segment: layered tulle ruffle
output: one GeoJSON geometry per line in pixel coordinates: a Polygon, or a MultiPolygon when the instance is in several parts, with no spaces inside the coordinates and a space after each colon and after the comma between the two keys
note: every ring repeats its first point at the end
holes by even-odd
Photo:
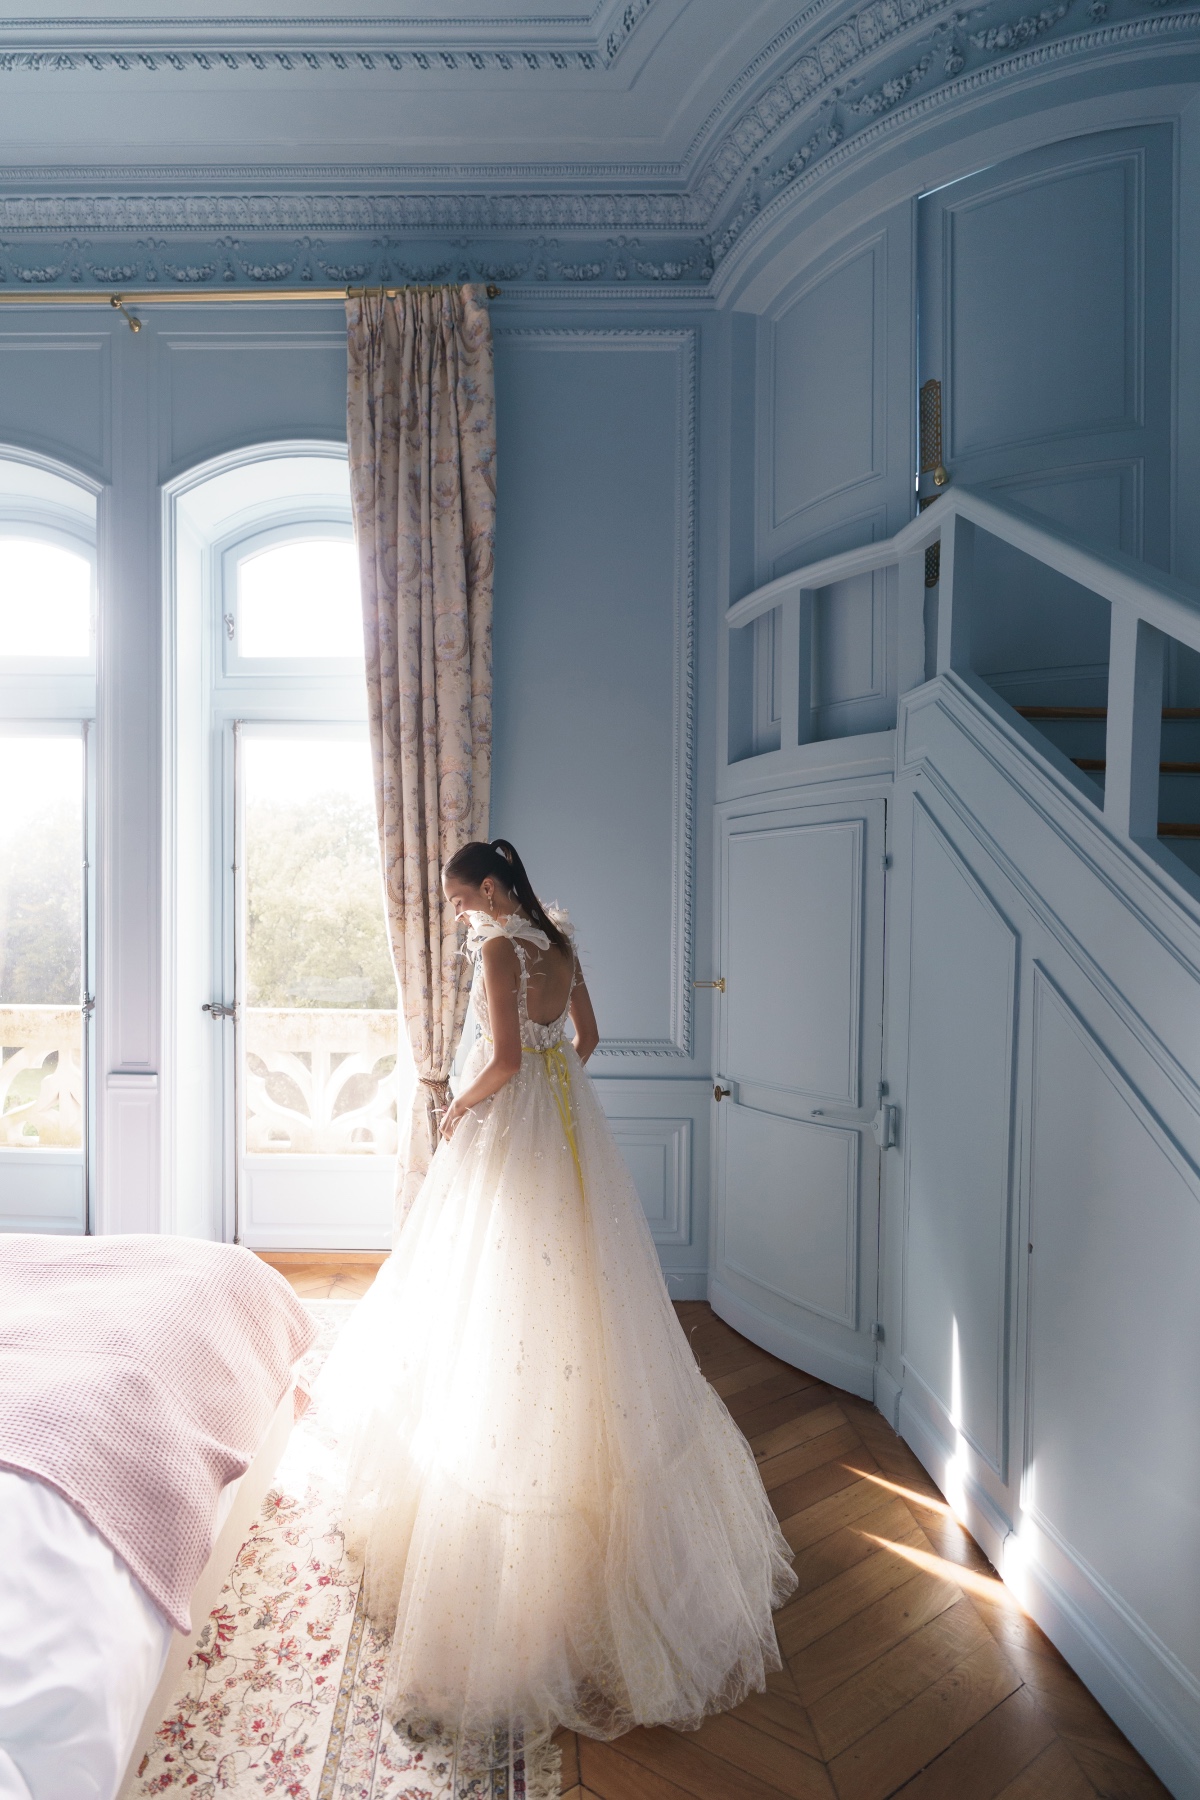
{"type": "Polygon", "coordinates": [[[698,1370],[671,1306],[639,1200],[589,1080],[570,1046],[565,1047],[574,1151],[545,1056],[527,1052],[520,1072],[440,1149],[393,1254],[348,1324],[321,1384],[348,1423],[347,1540],[363,1560],[369,1613],[394,1634],[385,1702],[394,1716],[425,1717],[458,1736],[466,1754],[485,1763],[510,1734],[533,1743],[560,1725],[607,1739],[643,1723],[695,1727],[707,1713],[735,1705],[779,1664],[771,1613],[796,1586],[787,1549],[747,1444],[698,1370]]]}

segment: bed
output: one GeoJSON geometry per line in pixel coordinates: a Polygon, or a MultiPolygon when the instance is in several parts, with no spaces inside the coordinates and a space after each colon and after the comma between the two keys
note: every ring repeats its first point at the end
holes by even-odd
{"type": "Polygon", "coordinates": [[[206,1616],[268,1487],[297,1411],[296,1365],[313,1340],[316,1328],[283,1279],[244,1249],[171,1238],[57,1239],[11,1236],[0,1243],[0,1800],[110,1800],[130,1792],[191,1647],[191,1628],[206,1616]]]}

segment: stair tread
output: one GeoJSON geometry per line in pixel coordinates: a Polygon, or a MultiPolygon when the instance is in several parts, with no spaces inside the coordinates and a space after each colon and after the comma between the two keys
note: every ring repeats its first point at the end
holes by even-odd
{"type": "MultiPolygon", "coordinates": [[[[1079,719],[1100,720],[1107,718],[1107,707],[1029,706],[1022,705],[1013,708],[1019,715],[1029,720],[1061,720],[1066,721],[1079,719]]],[[[1200,720],[1200,707],[1168,707],[1163,709],[1162,718],[1176,720],[1200,720]]]]}
{"type": "MultiPolygon", "coordinates": [[[[1159,763],[1160,773],[1192,775],[1200,774],[1200,762],[1184,762],[1163,760],[1159,763]]],[[[1106,771],[1106,759],[1076,757],[1071,759],[1076,766],[1085,771],[1106,771]]]]}

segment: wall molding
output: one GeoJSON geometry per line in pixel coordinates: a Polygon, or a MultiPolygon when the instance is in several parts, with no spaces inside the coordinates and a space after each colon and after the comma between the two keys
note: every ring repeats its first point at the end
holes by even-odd
{"type": "MultiPolygon", "coordinates": [[[[1006,1120],[1002,1207],[1004,1220],[999,1266],[993,1271],[999,1296],[998,1339],[993,1347],[996,1371],[995,1405],[998,1430],[993,1445],[984,1444],[966,1421],[954,1425],[946,1403],[912,1361],[908,1336],[909,1309],[906,1303],[901,1320],[899,1351],[906,1377],[918,1383],[939,1415],[989,1468],[1001,1484],[1008,1484],[1011,1451],[1012,1347],[1015,1323],[1009,1277],[1017,1202],[1018,1078],[1017,1063],[1017,1016],[1021,977],[1022,944],[1020,931],[918,792],[913,798],[909,852],[910,881],[915,889],[920,833],[925,830],[989,922],[1004,934],[1008,947],[1007,993],[1004,1007],[1007,1036],[1005,1059],[1007,1090],[1004,1101],[1006,1120]]],[[[910,1098],[903,1147],[904,1174],[903,1279],[906,1302],[911,1285],[908,1260],[912,1198],[911,1159],[913,1134],[910,1098]]],[[[911,906],[908,923],[908,989],[905,1015],[911,1024],[914,1010],[916,910],[911,906]]]]}
{"type": "Polygon", "coordinates": [[[657,1246],[688,1247],[692,1242],[692,1144],[694,1120],[691,1116],[641,1116],[619,1113],[607,1113],[608,1123],[619,1146],[660,1148],[664,1155],[664,1216],[661,1225],[648,1220],[652,1236],[657,1246]]]}
{"type": "Polygon", "coordinates": [[[1093,800],[1085,803],[1098,816],[1090,818],[1070,777],[1056,776],[1053,758],[1058,755],[1048,743],[1035,754],[995,708],[988,707],[959,677],[945,674],[901,700],[897,773],[921,773],[1019,894],[1032,915],[1045,928],[1159,1068],[1191,1111],[1200,1113],[1200,1083],[1157,1034],[1041,893],[1034,889],[1000,843],[980,826],[977,815],[933,761],[933,752],[912,742],[912,720],[928,709],[942,713],[987,764],[1087,870],[1162,948],[1191,987],[1200,987],[1200,910],[1195,897],[1173,878],[1170,891],[1163,870],[1136,845],[1114,843],[1093,800]],[[1020,769],[1007,765],[1004,752],[1016,753],[1020,769]]]}
{"type": "Polygon", "coordinates": [[[599,0],[587,16],[573,18],[561,13],[466,18],[406,15],[197,17],[182,23],[177,15],[86,20],[76,17],[8,19],[0,28],[0,72],[92,72],[217,74],[240,70],[276,75],[317,71],[442,74],[466,71],[512,73],[606,69],[618,58],[656,0],[599,0]]]}
{"type": "Polygon", "coordinates": [[[694,814],[696,742],[695,696],[696,676],[696,561],[695,544],[696,476],[697,334],[694,328],[586,329],[496,327],[495,339],[531,343],[550,351],[582,347],[638,353],[673,351],[677,359],[676,416],[678,482],[676,486],[674,632],[672,680],[672,829],[670,987],[668,1033],[660,1038],[602,1038],[597,1054],[603,1058],[692,1057],[694,1004],[692,986],[695,929],[694,814]]]}

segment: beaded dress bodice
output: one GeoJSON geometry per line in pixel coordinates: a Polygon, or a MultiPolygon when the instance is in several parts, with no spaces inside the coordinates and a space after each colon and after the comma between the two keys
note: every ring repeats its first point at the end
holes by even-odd
{"type": "MultiPolygon", "coordinates": [[[[504,936],[513,945],[520,966],[518,1005],[522,1045],[530,1049],[545,1050],[563,1041],[567,1034],[571,999],[580,974],[577,959],[566,1001],[560,1015],[548,1024],[532,1020],[528,1014],[528,982],[532,965],[550,952],[550,940],[546,934],[521,915],[515,914],[500,922],[483,913],[471,913],[470,918],[471,930],[467,947],[475,962],[471,993],[473,1010],[482,1036],[490,1039],[491,1029],[481,953],[483,944],[491,938],[504,936]]],[[[564,916],[556,921],[574,943],[564,916]]]]}

